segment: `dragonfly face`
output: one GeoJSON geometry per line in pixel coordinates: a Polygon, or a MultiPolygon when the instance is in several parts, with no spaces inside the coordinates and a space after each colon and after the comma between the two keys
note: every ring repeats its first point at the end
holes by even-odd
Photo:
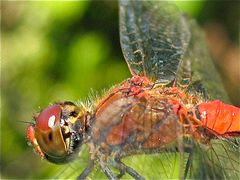
{"type": "Polygon", "coordinates": [[[83,141],[83,133],[84,128],[83,119],[83,113],[85,112],[73,103],[69,102],[63,102],[65,103],[60,103],[52,105],[48,107],[34,117],[35,123],[34,125],[29,126],[28,131],[28,138],[30,142],[34,147],[38,154],[43,158],[45,158],[52,162],[57,163],[63,163],[67,162],[72,159],[79,149],[83,141]]]}

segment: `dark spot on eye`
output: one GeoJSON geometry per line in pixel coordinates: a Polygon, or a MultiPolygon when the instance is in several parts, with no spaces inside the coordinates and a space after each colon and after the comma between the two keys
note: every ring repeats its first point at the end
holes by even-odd
{"type": "Polygon", "coordinates": [[[64,137],[65,139],[71,137],[71,133],[69,132],[65,134],[64,137]]]}
{"type": "Polygon", "coordinates": [[[73,110],[70,114],[70,116],[77,117],[78,116],[78,112],[74,111],[73,110]]]}
{"type": "Polygon", "coordinates": [[[70,132],[66,133],[66,130],[63,128],[61,128],[61,132],[64,139],[65,140],[71,136],[71,133],[70,132]]]}
{"type": "Polygon", "coordinates": [[[53,139],[52,133],[50,132],[48,136],[49,141],[52,141],[53,139]]]}
{"type": "Polygon", "coordinates": [[[75,104],[69,101],[65,101],[64,104],[65,105],[77,106],[75,104]]]}

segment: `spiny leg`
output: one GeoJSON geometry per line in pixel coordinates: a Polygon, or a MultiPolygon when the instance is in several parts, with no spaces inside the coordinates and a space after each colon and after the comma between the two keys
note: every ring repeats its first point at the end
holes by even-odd
{"type": "Polygon", "coordinates": [[[118,176],[119,178],[125,174],[125,172],[126,172],[134,178],[138,180],[144,180],[144,177],[143,177],[132,168],[128,166],[121,162],[119,158],[115,159],[115,161],[117,163],[114,164],[115,168],[119,169],[120,173],[118,176]]]}
{"type": "Polygon", "coordinates": [[[125,169],[118,169],[120,173],[117,175],[117,178],[120,178],[118,179],[122,178],[123,175],[125,175],[125,169]]]}
{"type": "Polygon", "coordinates": [[[86,179],[86,178],[92,171],[94,167],[94,162],[95,161],[91,160],[90,161],[88,164],[88,165],[83,171],[77,178],[77,180],[82,180],[86,179]]]}
{"type": "Polygon", "coordinates": [[[107,176],[109,180],[115,180],[119,179],[115,177],[112,172],[109,168],[108,165],[107,167],[105,163],[100,163],[100,166],[105,175],[107,176]]]}
{"type": "Polygon", "coordinates": [[[191,165],[193,156],[193,151],[191,150],[189,154],[185,169],[184,174],[184,179],[186,179],[191,165]]]}
{"type": "Polygon", "coordinates": [[[123,167],[120,163],[119,165],[119,159],[117,162],[115,159],[113,166],[119,170],[119,175],[118,173],[117,178],[120,178],[118,179],[122,178],[123,174],[124,176],[126,172],[126,169],[124,165],[123,167]]]}

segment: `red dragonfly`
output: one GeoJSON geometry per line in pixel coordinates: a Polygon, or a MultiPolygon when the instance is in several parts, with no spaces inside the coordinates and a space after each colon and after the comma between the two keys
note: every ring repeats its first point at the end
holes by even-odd
{"type": "MultiPolygon", "coordinates": [[[[71,102],[55,103],[34,116],[34,123],[28,127],[27,134],[29,140],[40,156],[54,163],[67,163],[77,156],[82,144],[87,144],[91,156],[88,164],[78,177],[78,179],[85,179],[92,171],[97,163],[103,172],[110,179],[115,179],[123,177],[127,174],[136,179],[144,179],[140,172],[122,162],[123,157],[139,154],[151,154],[156,153],[160,155],[180,154],[179,173],[179,179],[193,178],[202,179],[240,179],[239,143],[240,125],[240,109],[216,99],[228,100],[226,96],[219,77],[208,55],[203,41],[204,37],[195,22],[182,15],[175,6],[167,2],[149,1],[127,1],[121,0],[119,4],[120,12],[120,39],[123,53],[133,78],[128,79],[111,89],[103,98],[96,107],[89,111],[83,104],[77,105],[71,102]],[[117,169],[117,174],[110,167],[117,169]]],[[[151,178],[162,178],[160,172],[158,177],[151,178]]],[[[161,168],[156,165],[156,169],[161,168]]]]}

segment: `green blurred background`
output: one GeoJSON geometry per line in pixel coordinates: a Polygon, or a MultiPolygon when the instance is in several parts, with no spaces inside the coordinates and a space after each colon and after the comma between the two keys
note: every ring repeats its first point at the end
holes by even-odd
{"type": "MultiPolygon", "coordinates": [[[[118,7],[116,1],[94,1],[54,2],[1,1],[1,139],[1,158],[0,162],[1,170],[1,179],[49,178],[54,176],[64,166],[57,166],[41,160],[27,144],[26,131],[27,124],[18,121],[32,121],[33,114],[53,102],[68,100],[76,102],[87,98],[91,90],[95,92],[100,92],[125,79],[130,76],[127,66],[122,55],[119,41],[118,20],[118,7]]],[[[210,49],[217,66],[221,73],[229,94],[234,104],[240,106],[239,89],[240,76],[239,47],[239,1],[200,1],[176,2],[181,9],[197,19],[206,30],[210,49]]]]}

